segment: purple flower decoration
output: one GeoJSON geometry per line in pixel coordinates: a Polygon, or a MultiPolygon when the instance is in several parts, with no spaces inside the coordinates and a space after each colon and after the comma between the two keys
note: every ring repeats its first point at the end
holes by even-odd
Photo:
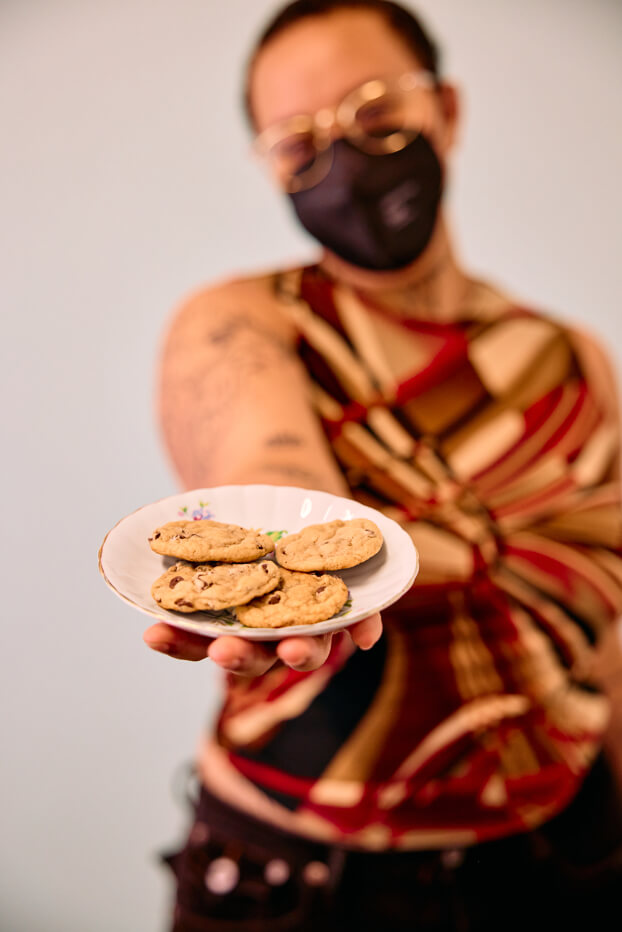
{"type": "Polygon", "coordinates": [[[207,508],[203,507],[203,508],[193,510],[192,515],[192,520],[205,520],[213,518],[213,513],[207,508]]]}
{"type": "Polygon", "coordinates": [[[179,509],[178,514],[180,518],[183,518],[195,520],[210,520],[215,517],[213,512],[208,507],[208,502],[199,501],[199,507],[194,509],[190,513],[188,505],[179,509]]]}

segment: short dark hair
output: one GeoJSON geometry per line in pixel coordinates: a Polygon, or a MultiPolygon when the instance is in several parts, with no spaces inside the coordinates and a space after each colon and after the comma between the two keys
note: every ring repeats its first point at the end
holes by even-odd
{"type": "Polygon", "coordinates": [[[258,55],[271,39],[294,23],[310,17],[325,14],[344,9],[359,9],[375,11],[381,15],[389,26],[415,55],[423,67],[440,80],[440,53],[437,45],[418,17],[410,10],[391,0],[294,0],[280,10],[269,22],[257,40],[249,57],[245,75],[244,96],[244,108],[250,124],[254,124],[250,95],[250,89],[253,66],[258,55]]]}

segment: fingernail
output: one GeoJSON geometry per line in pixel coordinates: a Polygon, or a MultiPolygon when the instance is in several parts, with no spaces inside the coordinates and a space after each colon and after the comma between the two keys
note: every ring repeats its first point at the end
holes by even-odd
{"type": "Polygon", "coordinates": [[[311,655],[307,654],[299,658],[293,665],[296,667],[301,667],[307,665],[311,659],[311,655]]]}
{"type": "Polygon", "coordinates": [[[242,665],[242,661],[238,659],[233,659],[223,666],[223,668],[231,672],[238,671],[242,665]]]}

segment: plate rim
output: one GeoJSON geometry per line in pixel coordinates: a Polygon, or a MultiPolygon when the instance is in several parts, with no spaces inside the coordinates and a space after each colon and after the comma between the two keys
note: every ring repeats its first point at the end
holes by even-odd
{"type": "MultiPolygon", "coordinates": [[[[326,495],[355,505],[379,515],[385,520],[391,522],[403,536],[414,552],[414,569],[411,577],[395,596],[374,609],[372,613],[381,612],[388,606],[399,600],[410,588],[417,577],[420,566],[418,551],[409,534],[394,520],[377,509],[349,497],[318,489],[309,489],[304,487],[263,483],[229,483],[225,485],[200,487],[173,493],[142,505],[122,516],[106,533],[98,550],[98,570],[108,587],[124,602],[142,613],[166,624],[165,618],[157,611],[138,604],[119,590],[107,576],[103,566],[103,553],[106,542],[119,525],[142,510],[185,495],[191,496],[201,493],[218,492],[235,488],[272,489],[287,489],[295,492],[326,495]]],[[[184,618],[172,617],[171,626],[205,638],[215,638],[226,635],[239,637],[249,640],[280,640],[286,637],[309,636],[309,629],[323,622],[313,624],[284,626],[280,628],[250,628],[228,632],[224,630],[220,633],[200,632],[183,624],[184,618]]],[[[323,629],[321,633],[326,634],[346,628],[362,619],[348,619],[335,617],[335,627],[328,630],[323,629]]],[[[326,619],[326,624],[333,619],[326,619]]]]}

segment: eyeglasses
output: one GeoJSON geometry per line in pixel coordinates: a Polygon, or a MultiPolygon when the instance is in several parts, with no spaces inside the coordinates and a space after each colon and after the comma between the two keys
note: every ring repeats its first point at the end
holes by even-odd
{"type": "Polygon", "coordinates": [[[297,115],[270,126],[256,137],[253,148],[265,162],[278,183],[285,191],[292,193],[309,188],[316,184],[328,173],[332,160],[332,143],[336,129],[362,151],[374,154],[385,154],[399,151],[411,142],[425,127],[430,115],[430,91],[438,85],[434,76],[428,71],[408,72],[396,78],[370,80],[349,93],[337,106],[323,109],[312,115],[297,115]]]}

